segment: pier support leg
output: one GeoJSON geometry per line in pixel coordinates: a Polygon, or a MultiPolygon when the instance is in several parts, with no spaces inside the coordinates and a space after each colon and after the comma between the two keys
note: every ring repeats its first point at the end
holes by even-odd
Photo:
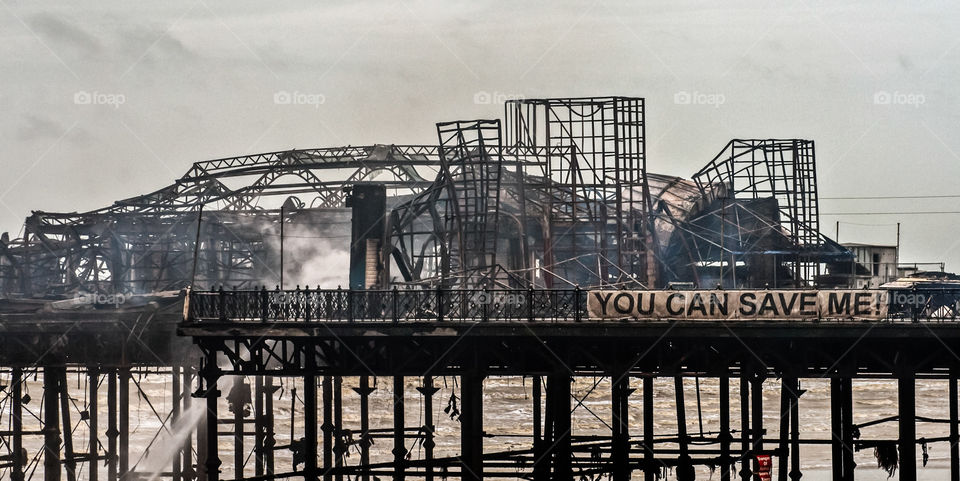
{"type": "Polygon", "coordinates": [[[22,368],[15,366],[12,370],[11,382],[12,396],[11,402],[12,408],[11,418],[13,433],[13,459],[11,465],[11,481],[24,481],[25,464],[26,460],[24,454],[23,443],[22,396],[23,398],[22,384],[24,380],[22,368]]]}
{"type": "Polygon", "coordinates": [[[844,471],[843,466],[844,459],[843,452],[844,447],[842,435],[843,431],[842,406],[842,386],[840,378],[834,377],[830,379],[830,406],[831,428],[831,455],[832,475],[834,480],[842,480],[844,471]]]}
{"type": "Polygon", "coordinates": [[[461,480],[466,481],[481,481],[483,477],[483,413],[482,408],[483,376],[474,370],[461,375],[461,393],[462,413],[460,417],[461,425],[461,480]]]}
{"type": "Polygon", "coordinates": [[[793,481],[799,481],[802,476],[800,465],[799,421],[799,397],[804,393],[800,389],[799,382],[796,376],[792,376],[790,380],[790,386],[791,390],[790,397],[790,420],[791,418],[790,429],[791,433],[790,438],[790,456],[791,464],[790,479],[793,481]]]}
{"type": "MultiPolygon", "coordinates": [[[[370,475],[365,471],[369,469],[370,459],[370,454],[369,449],[371,445],[369,431],[369,395],[375,390],[369,386],[369,376],[361,376],[359,382],[359,387],[353,389],[360,397],[360,429],[361,433],[360,444],[360,468],[364,471],[360,478],[363,481],[370,481],[370,475]]],[[[427,409],[428,414],[431,411],[427,409]]]]}
{"type": "Polygon", "coordinates": [[[788,469],[789,456],[790,412],[791,400],[791,378],[786,374],[781,377],[781,384],[779,422],[779,431],[777,475],[778,481],[788,481],[789,467],[788,469]]]}
{"type": "MultiPolygon", "coordinates": [[[[317,430],[317,376],[311,372],[303,377],[304,429],[303,447],[304,455],[304,480],[311,481],[318,479],[318,468],[317,463],[318,455],[317,448],[319,436],[317,430]]],[[[329,376],[325,376],[323,382],[324,394],[324,475],[324,479],[329,479],[331,466],[327,454],[328,447],[327,438],[328,434],[327,423],[327,413],[330,408],[327,399],[329,392],[329,376]]]]}
{"type": "Polygon", "coordinates": [[[542,391],[542,376],[534,376],[532,393],[533,399],[533,449],[534,455],[533,476],[535,481],[549,481],[549,460],[546,455],[545,444],[545,436],[543,432],[542,391]]]}
{"type": "Polygon", "coordinates": [[[393,419],[394,423],[394,431],[393,448],[392,452],[394,456],[394,481],[404,481],[405,477],[405,457],[407,452],[405,445],[404,390],[404,376],[394,376],[393,383],[394,413],[393,419]]]}
{"type": "Polygon", "coordinates": [[[680,376],[675,376],[675,389],[679,450],[679,456],[677,468],[677,481],[694,481],[695,477],[695,473],[691,458],[689,454],[689,440],[687,434],[685,412],[685,401],[683,387],[683,378],[680,376]]]}
{"type": "Polygon", "coordinates": [[[731,472],[730,465],[731,457],[730,453],[732,437],[730,431],[730,401],[729,376],[725,373],[719,378],[719,391],[720,429],[719,438],[721,455],[720,466],[720,475],[721,481],[731,481],[731,472]]]}
{"type": "Polygon", "coordinates": [[[424,424],[422,428],[424,439],[422,445],[424,449],[425,471],[425,481],[434,481],[434,468],[433,464],[435,443],[434,438],[434,433],[435,427],[433,419],[433,396],[439,389],[434,387],[432,374],[423,377],[423,382],[421,387],[417,388],[423,397],[424,415],[424,424]]]}
{"type": "Polygon", "coordinates": [[[565,373],[549,376],[547,397],[548,413],[551,419],[554,443],[552,448],[553,472],[552,480],[561,481],[569,481],[573,479],[571,459],[572,454],[571,443],[571,411],[570,406],[571,378],[565,373]]]}
{"type": "MultiPolygon", "coordinates": [[[[759,372],[755,372],[751,380],[752,417],[751,428],[751,449],[754,454],[764,449],[764,435],[765,431],[763,425],[763,390],[764,374],[759,372]]],[[[755,455],[752,454],[754,470],[758,468],[755,459],[755,455]]]]}
{"type": "MultiPolygon", "coordinates": [[[[333,393],[334,399],[334,443],[333,447],[334,455],[334,464],[336,468],[342,468],[345,454],[347,449],[343,438],[343,428],[342,415],[343,411],[342,392],[342,376],[334,376],[334,389],[333,393]]],[[[336,481],[343,481],[344,478],[342,472],[338,469],[335,477],[336,481]]]]}
{"type": "Polygon", "coordinates": [[[62,432],[64,456],[64,465],[66,473],[67,481],[76,481],[76,465],[71,417],[70,397],[68,391],[68,385],[66,372],[66,368],[58,369],[60,385],[59,388],[62,432]]]}
{"type": "Polygon", "coordinates": [[[629,481],[631,470],[630,466],[629,421],[629,395],[634,391],[629,386],[629,380],[628,373],[621,371],[613,372],[612,383],[612,424],[612,467],[613,481],[629,481]]]}
{"type": "MultiPolygon", "coordinates": [[[[171,376],[172,380],[171,393],[172,400],[171,419],[172,426],[177,426],[181,419],[181,409],[180,398],[181,394],[180,383],[180,366],[173,365],[171,368],[171,376]]],[[[182,481],[182,450],[178,450],[173,456],[172,465],[172,477],[173,481],[182,481]]],[[[91,446],[95,446],[93,438],[91,439],[91,446]]],[[[91,377],[91,383],[94,383],[92,376],[91,377]]]]}
{"type": "Polygon", "coordinates": [[[98,392],[99,371],[97,367],[88,367],[88,393],[89,399],[88,403],[89,427],[88,442],[89,446],[88,475],[88,481],[98,481],[99,472],[98,448],[98,421],[99,415],[98,392]]]}
{"type": "Polygon", "coordinates": [[[129,387],[131,376],[129,366],[120,367],[119,374],[119,445],[119,475],[121,480],[125,480],[129,469],[129,437],[130,433],[129,412],[130,403],[129,400],[129,387]]]}
{"type": "Polygon", "coordinates": [[[843,481],[854,481],[854,470],[856,466],[854,459],[853,432],[853,418],[852,411],[853,401],[852,378],[845,377],[840,379],[841,387],[841,417],[842,421],[841,432],[843,443],[841,453],[843,457],[842,468],[843,466],[843,481]]]}
{"type": "MultiPolygon", "coordinates": [[[[244,476],[244,463],[245,459],[244,452],[244,432],[243,405],[238,403],[233,407],[233,411],[234,473],[234,479],[242,479],[244,476]]],[[[234,385],[233,389],[241,390],[246,380],[244,376],[234,376],[234,385]]],[[[228,399],[232,397],[232,393],[228,393],[228,399]]]]}
{"type": "Polygon", "coordinates": [[[60,458],[60,437],[58,407],[59,382],[60,378],[57,368],[46,366],[43,370],[44,420],[43,424],[44,438],[44,481],[60,481],[61,477],[60,458]]]}
{"type": "MultiPolygon", "coordinates": [[[[193,449],[192,440],[193,435],[188,433],[185,438],[182,450],[182,474],[184,479],[190,481],[196,479],[196,472],[193,465],[192,454],[193,449]]],[[[189,366],[183,366],[182,371],[181,395],[183,412],[190,411],[192,404],[192,397],[190,388],[192,379],[191,372],[193,368],[189,366]]]]}
{"type": "Polygon", "coordinates": [[[117,481],[118,477],[118,463],[117,442],[119,432],[117,422],[117,373],[116,369],[111,369],[108,373],[108,377],[107,381],[108,385],[107,401],[108,407],[108,429],[106,433],[108,440],[107,455],[108,459],[107,481],[117,481]]]}
{"type": "Polygon", "coordinates": [[[265,438],[264,442],[265,450],[265,474],[270,475],[275,474],[275,464],[274,449],[276,445],[274,407],[274,396],[279,387],[274,384],[272,375],[265,378],[266,391],[264,403],[265,407],[265,438]]]}
{"type": "Polygon", "coordinates": [[[899,468],[901,481],[916,481],[917,477],[916,454],[915,403],[915,381],[913,373],[901,373],[898,379],[899,441],[899,449],[900,459],[899,468]]]}
{"type": "Polygon", "coordinates": [[[750,391],[749,376],[745,368],[741,365],[740,389],[739,393],[741,410],[741,418],[740,422],[741,436],[741,449],[742,453],[740,458],[741,464],[740,476],[742,481],[750,481],[752,478],[751,462],[750,423],[750,391]]]}
{"type": "MultiPolygon", "coordinates": [[[[204,407],[200,416],[197,431],[197,454],[196,473],[198,481],[207,481],[207,470],[203,464],[207,458],[207,441],[208,435],[207,428],[208,424],[207,420],[208,414],[204,407]]],[[[201,371],[197,371],[196,381],[199,387],[198,390],[203,388],[203,380],[201,371]]],[[[199,396],[204,397],[202,393],[199,396]]]]}
{"type": "Polygon", "coordinates": [[[217,402],[220,395],[217,384],[219,377],[219,373],[214,371],[209,371],[203,374],[206,382],[207,390],[204,394],[206,406],[206,416],[205,423],[206,427],[204,468],[206,481],[218,481],[219,479],[221,461],[219,458],[218,446],[219,436],[217,407],[217,402]]]}
{"type": "MultiPolygon", "coordinates": [[[[332,481],[333,455],[333,431],[332,398],[333,381],[331,376],[324,376],[322,382],[323,422],[321,428],[323,435],[323,477],[324,481],[332,481]]],[[[313,419],[316,426],[316,411],[315,394],[314,396],[313,419]]],[[[314,394],[316,391],[316,379],[314,377],[312,383],[314,394]]],[[[312,444],[316,445],[315,439],[312,444]]]]}
{"type": "Polygon", "coordinates": [[[950,471],[951,481],[960,481],[960,445],[957,444],[960,442],[960,432],[958,432],[958,381],[957,370],[955,367],[951,372],[949,380],[949,408],[950,424],[949,428],[950,450],[950,471]]]}
{"type": "Polygon", "coordinates": [[[266,427],[265,426],[266,413],[264,411],[264,402],[265,392],[263,376],[257,375],[254,380],[254,463],[254,475],[258,477],[263,476],[264,472],[265,436],[266,427]]]}
{"type": "Polygon", "coordinates": [[[655,481],[658,477],[659,467],[655,466],[654,445],[654,378],[651,376],[644,376],[642,392],[643,396],[643,439],[644,461],[644,481],[655,481]]]}

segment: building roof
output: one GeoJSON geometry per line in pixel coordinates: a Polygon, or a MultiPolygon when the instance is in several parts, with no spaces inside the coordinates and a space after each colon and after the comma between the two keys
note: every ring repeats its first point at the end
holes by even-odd
{"type": "Polygon", "coordinates": [[[845,247],[860,247],[883,248],[891,248],[895,249],[898,247],[895,245],[871,244],[864,243],[848,242],[841,243],[841,245],[845,247]]]}

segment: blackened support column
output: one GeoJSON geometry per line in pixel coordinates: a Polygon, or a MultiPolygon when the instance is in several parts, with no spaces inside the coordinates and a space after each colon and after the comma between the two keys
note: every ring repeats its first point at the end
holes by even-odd
{"type": "MultiPolygon", "coordinates": [[[[763,385],[765,374],[758,371],[756,371],[751,379],[752,418],[751,427],[751,449],[754,453],[758,453],[764,449],[764,435],[765,431],[763,425],[763,385]]],[[[755,461],[754,462],[754,468],[758,467],[755,461]]],[[[753,460],[757,457],[752,456],[753,460]]]]}
{"type": "Polygon", "coordinates": [[[685,412],[685,403],[683,385],[683,378],[680,376],[674,376],[675,388],[676,407],[678,431],[679,455],[677,470],[677,481],[694,481],[695,477],[695,473],[691,458],[689,454],[689,440],[687,434],[685,412]]]}
{"type": "MultiPolygon", "coordinates": [[[[246,460],[244,454],[244,418],[243,420],[244,409],[242,405],[238,405],[233,407],[233,438],[234,446],[233,450],[234,454],[234,479],[242,479],[244,476],[244,466],[246,460]]],[[[246,379],[242,376],[235,376],[233,387],[228,395],[228,399],[232,398],[235,390],[246,389],[249,385],[245,383],[246,379]]]]}
{"type": "Polygon", "coordinates": [[[369,376],[360,376],[359,387],[353,389],[360,397],[360,425],[361,437],[359,442],[360,448],[360,465],[362,472],[360,479],[363,481],[370,481],[370,476],[368,472],[370,461],[369,454],[369,449],[371,445],[371,440],[369,432],[369,395],[375,390],[369,386],[369,376]]]}
{"type": "Polygon", "coordinates": [[[719,387],[720,431],[719,435],[720,449],[720,473],[721,481],[730,481],[731,477],[730,471],[731,457],[730,453],[732,437],[730,430],[730,402],[729,377],[725,371],[720,377],[719,382],[719,387]]]}
{"type": "Polygon", "coordinates": [[[472,368],[461,375],[461,398],[462,406],[460,419],[461,423],[461,479],[465,481],[479,481],[483,479],[483,413],[482,409],[483,375],[472,368]]]}
{"type": "Polygon", "coordinates": [[[274,409],[274,396],[276,392],[280,387],[274,384],[272,376],[266,376],[265,381],[266,389],[264,402],[265,408],[265,434],[264,445],[266,450],[264,464],[265,474],[270,475],[274,474],[275,470],[275,464],[274,449],[276,445],[274,409]]]}
{"type": "Polygon", "coordinates": [[[853,401],[852,378],[847,376],[840,379],[841,389],[841,417],[842,423],[841,432],[843,443],[841,453],[843,457],[843,481],[854,481],[854,470],[856,465],[854,459],[853,430],[853,418],[852,411],[853,401]]]}
{"type": "Polygon", "coordinates": [[[628,408],[629,396],[633,391],[629,386],[629,380],[628,373],[624,371],[617,371],[613,373],[611,398],[612,402],[612,467],[613,481],[628,481],[631,473],[630,461],[629,426],[629,412],[628,408]]]}
{"type": "Polygon", "coordinates": [[[218,481],[219,479],[221,461],[219,457],[218,445],[219,437],[217,406],[220,394],[217,384],[220,374],[217,366],[208,364],[206,369],[202,374],[207,390],[203,395],[205,399],[206,409],[205,418],[206,432],[204,453],[205,458],[203,463],[206,481],[218,481]]]}
{"type": "Polygon", "coordinates": [[[901,481],[917,481],[916,447],[915,410],[915,382],[914,373],[906,371],[909,367],[904,367],[898,377],[899,443],[899,453],[900,457],[899,468],[901,481]]]}
{"type": "Polygon", "coordinates": [[[23,429],[22,412],[22,383],[24,380],[22,368],[15,366],[12,370],[11,384],[12,394],[11,404],[12,402],[12,429],[13,459],[11,465],[11,481],[24,481],[25,463],[26,459],[23,455],[23,438],[22,433],[23,429]]]}
{"type": "Polygon", "coordinates": [[[779,418],[778,455],[777,477],[778,481],[788,481],[789,467],[789,454],[790,414],[790,402],[791,390],[790,385],[791,381],[788,375],[784,374],[781,379],[780,407],[779,418]]]}
{"type": "Polygon", "coordinates": [[[571,442],[571,411],[570,407],[571,379],[567,373],[551,375],[548,380],[547,402],[550,406],[551,415],[553,422],[554,441],[553,454],[553,480],[560,481],[569,481],[573,479],[571,459],[572,455],[571,442]]]}
{"type": "MultiPolygon", "coordinates": [[[[196,473],[193,466],[192,453],[193,449],[192,440],[192,434],[187,433],[182,448],[182,474],[185,480],[192,480],[196,479],[196,473]]],[[[184,365],[182,371],[182,404],[184,412],[189,412],[192,406],[191,383],[193,366],[184,365]]]]}
{"type": "Polygon", "coordinates": [[[750,423],[750,393],[749,376],[743,366],[741,366],[740,390],[739,394],[741,410],[741,420],[740,424],[741,430],[741,469],[740,471],[741,481],[750,481],[752,478],[751,473],[752,473],[750,461],[751,457],[751,451],[750,434],[751,430],[750,423]]]}
{"type": "Polygon", "coordinates": [[[550,473],[550,463],[545,448],[548,443],[544,430],[542,406],[542,376],[534,376],[533,379],[533,444],[534,460],[533,471],[533,477],[535,481],[548,481],[550,473]]]}
{"type": "Polygon", "coordinates": [[[439,389],[434,387],[432,374],[423,377],[423,385],[417,389],[423,397],[424,415],[424,424],[421,429],[423,433],[424,439],[422,445],[424,450],[425,472],[425,481],[434,481],[434,468],[433,464],[435,443],[434,436],[435,427],[433,419],[433,396],[439,389]]]}
{"type": "MultiPolygon", "coordinates": [[[[331,376],[324,376],[322,382],[323,422],[321,428],[323,435],[323,477],[324,481],[332,481],[333,455],[333,431],[334,429],[332,417],[332,394],[333,384],[331,376]]],[[[316,404],[314,404],[313,416],[314,422],[316,419],[316,404]]],[[[315,377],[313,381],[314,393],[316,392],[316,380],[315,377]]]]}
{"type": "Polygon", "coordinates": [[[654,378],[651,376],[643,376],[643,383],[642,391],[643,399],[643,439],[644,461],[644,481],[655,481],[658,477],[659,468],[655,466],[654,445],[654,437],[655,433],[654,426],[654,378]]]}
{"type": "Polygon", "coordinates": [[[800,389],[798,377],[791,375],[790,384],[791,391],[790,398],[790,432],[790,458],[791,462],[790,467],[790,479],[793,481],[799,481],[802,476],[800,466],[799,417],[799,398],[805,392],[800,389]]]}
{"type": "Polygon", "coordinates": [[[394,424],[393,449],[392,452],[394,456],[394,481],[404,481],[405,477],[405,458],[407,451],[405,447],[404,384],[404,380],[403,376],[394,376],[393,381],[394,414],[393,418],[394,424]]]}
{"type": "Polygon", "coordinates": [[[43,377],[44,413],[43,417],[44,445],[44,481],[60,481],[61,477],[60,458],[60,438],[58,408],[59,378],[56,368],[45,366],[43,370],[43,377]]]}
{"type": "Polygon", "coordinates": [[[960,481],[960,446],[957,445],[960,440],[960,432],[958,432],[958,385],[957,368],[952,368],[949,381],[949,408],[950,424],[949,428],[950,446],[950,471],[951,481],[960,481]]]}
{"type": "MultiPolygon", "coordinates": [[[[206,469],[203,464],[207,458],[207,438],[208,434],[207,429],[207,410],[203,409],[200,416],[197,431],[197,452],[196,473],[198,481],[207,481],[206,476],[206,469]]],[[[198,385],[198,390],[196,396],[198,398],[197,402],[204,403],[203,379],[203,375],[201,371],[197,369],[196,376],[196,381],[198,385]]]]}
{"type": "Polygon", "coordinates": [[[108,481],[117,481],[118,477],[118,471],[117,440],[119,432],[117,422],[117,373],[116,369],[112,369],[107,373],[108,392],[107,396],[108,412],[108,429],[106,433],[108,439],[107,456],[107,467],[108,481]]]}
{"type": "MultiPolygon", "coordinates": [[[[129,440],[130,434],[129,411],[130,404],[129,399],[129,386],[131,377],[129,365],[120,368],[119,373],[119,407],[119,450],[118,454],[119,462],[119,476],[121,480],[125,480],[129,470],[129,440]]],[[[208,481],[216,481],[214,478],[208,481]]]]}
{"type": "Polygon", "coordinates": [[[266,415],[264,411],[264,400],[265,394],[263,376],[257,375],[254,380],[254,475],[258,477],[264,475],[265,433],[266,429],[265,424],[266,415]]]}
{"type": "Polygon", "coordinates": [[[67,379],[66,374],[66,367],[57,370],[60,378],[60,384],[59,389],[60,393],[61,427],[64,456],[64,465],[68,481],[76,481],[76,463],[75,454],[73,446],[73,438],[72,425],[70,413],[70,404],[67,379]]]}
{"type": "Polygon", "coordinates": [[[98,472],[99,463],[97,458],[98,452],[97,448],[98,444],[98,419],[99,415],[98,392],[99,370],[96,366],[92,366],[88,368],[88,386],[89,396],[88,409],[89,421],[88,442],[89,446],[88,475],[88,481],[98,481],[99,470],[98,472]]]}
{"type": "MultiPolygon", "coordinates": [[[[313,370],[305,375],[303,380],[304,384],[303,396],[304,410],[304,478],[308,481],[316,480],[318,476],[317,460],[318,456],[317,447],[318,443],[317,420],[317,378],[313,370]]],[[[324,435],[324,447],[325,453],[324,466],[324,478],[329,479],[330,467],[326,454],[327,447],[325,430],[324,435]]],[[[326,401],[327,393],[327,381],[328,377],[324,377],[324,409],[325,415],[328,408],[326,401]]]]}
{"type": "Polygon", "coordinates": [[[844,447],[843,442],[842,393],[842,388],[841,379],[833,376],[830,380],[830,406],[831,428],[831,453],[832,475],[834,480],[842,480],[844,470],[843,466],[844,460],[843,451],[844,447]]]}
{"type": "MultiPolygon", "coordinates": [[[[336,468],[343,467],[343,462],[347,448],[344,442],[343,435],[343,428],[342,415],[343,411],[342,394],[342,376],[334,376],[334,419],[334,463],[336,468]]],[[[337,468],[337,473],[335,476],[336,481],[343,481],[344,477],[341,471],[337,468]]]]}
{"type": "MultiPolygon", "coordinates": [[[[181,419],[180,388],[180,367],[174,364],[171,368],[171,380],[172,384],[171,388],[172,406],[170,420],[173,426],[177,426],[181,419]]],[[[173,481],[182,481],[182,450],[177,450],[174,455],[172,461],[172,477],[173,481]]],[[[95,439],[91,439],[90,446],[95,446],[95,439]]],[[[93,377],[90,384],[94,384],[93,377]]],[[[94,411],[91,407],[91,416],[94,411]]]]}

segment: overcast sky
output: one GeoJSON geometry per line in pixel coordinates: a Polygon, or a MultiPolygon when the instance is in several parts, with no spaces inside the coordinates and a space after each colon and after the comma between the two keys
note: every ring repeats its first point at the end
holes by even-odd
{"type": "MultiPolygon", "coordinates": [[[[708,161],[732,138],[806,138],[816,140],[820,197],[960,194],[960,83],[960,2],[858,2],[849,6],[813,1],[728,1],[721,9],[704,2],[456,2],[452,1],[312,2],[36,2],[0,0],[0,229],[17,236],[30,210],[85,211],[170,184],[198,160],[285,149],[380,143],[434,143],[436,121],[501,116],[503,98],[608,95],[646,97],[649,170],[687,177],[708,161]],[[276,103],[275,94],[299,94],[300,103],[276,103]]],[[[948,269],[960,270],[959,214],[821,217],[830,237],[840,219],[840,240],[894,244],[898,220],[903,226],[901,261],[948,261],[948,269]]],[[[821,201],[821,212],[959,211],[960,198],[916,200],[821,201]]]]}

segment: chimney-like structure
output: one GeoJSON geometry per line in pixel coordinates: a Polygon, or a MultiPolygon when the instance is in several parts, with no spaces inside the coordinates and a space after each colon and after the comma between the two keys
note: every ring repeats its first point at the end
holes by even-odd
{"type": "Polygon", "coordinates": [[[349,285],[350,289],[359,290],[377,287],[383,268],[380,255],[385,233],[386,189],[384,184],[372,183],[358,183],[349,188],[345,206],[352,208],[352,228],[350,252],[350,268],[349,285]]]}

